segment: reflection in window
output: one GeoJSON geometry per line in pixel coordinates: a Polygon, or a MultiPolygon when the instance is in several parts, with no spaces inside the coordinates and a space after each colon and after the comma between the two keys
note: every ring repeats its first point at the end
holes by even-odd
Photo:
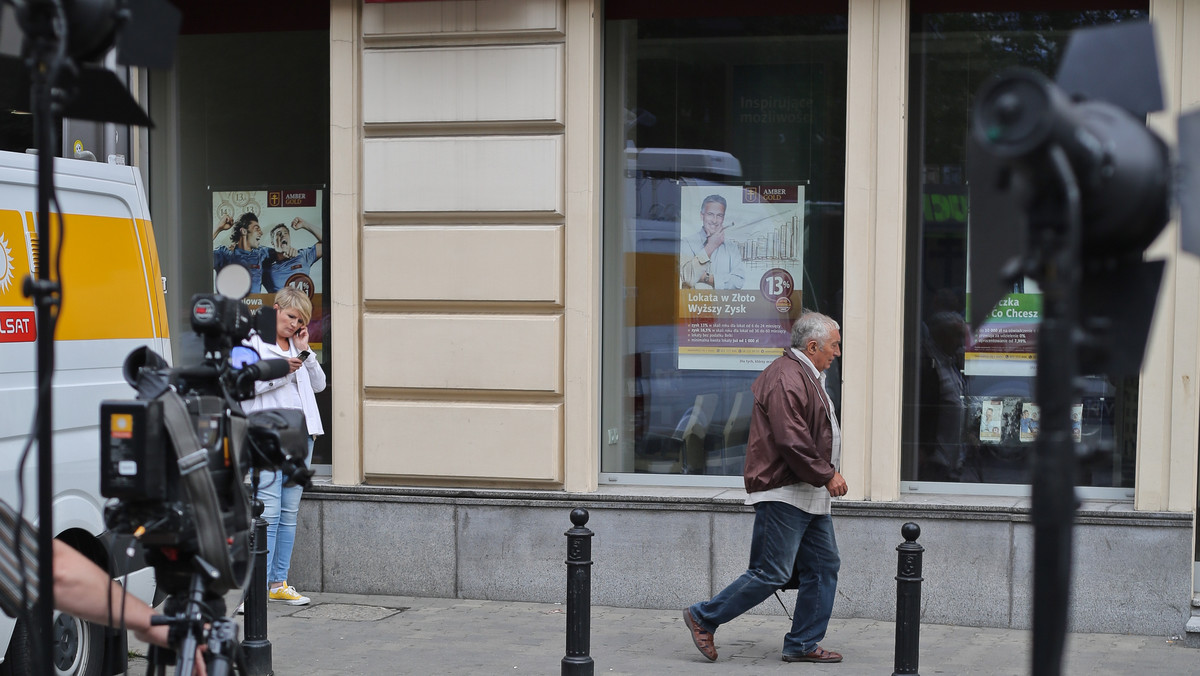
{"type": "MultiPolygon", "coordinates": [[[[671,12],[662,12],[659,3],[608,2],[605,50],[604,367],[602,472],[613,474],[740,476],[753,401],[748,389],[756,376],[787,345],[790,326],[803,307],[841,318],[847,24],[844,4],[833,14],[812,14],[792,3],[768,3],[745,11],[776,15],[684,18],[692,9],[691,3],[671,3],[671,12]],[[650,10],[673,18],[644,18],[650,10]]],[[[838,380],[836,363],[830,376],[831,390],[838,380]]]]}
{"type": "Polygon", "coordinates": [[[33,116],[22,111],[6,110],[0,110],[0,150],[16,152],[23,152],[35,146],[33,123],[33,116]]]}
{"type": "MultiPolygon", "coordinates": [[[[972,99],[988,76],[1013,65],[1032,68],[1053,77],[1072,29],[1147,18],[1146,6],[1115,10],[1011,12],[935,12],[930,1],[915,2],[911,26],[907,284],[904,432],[902,479],[912,481],[1029,484],[1029,458],[1040,428],[1039,410],[1033,398],[1037,331],[1042,295],[1033,280],[1018,282],[990,315],[980,335],[973,341],[967,327],[971,312],[987,312],[971,306],[966,270],[968,205],[964,173],[966,132],[972,99]]],[[[1137,379],[1087,378],[1081,396],[1071,410],[1075,438],[1101,450],[1082,462],[1078,479],[1081,486],[1133,487],[1137,379]]]]}

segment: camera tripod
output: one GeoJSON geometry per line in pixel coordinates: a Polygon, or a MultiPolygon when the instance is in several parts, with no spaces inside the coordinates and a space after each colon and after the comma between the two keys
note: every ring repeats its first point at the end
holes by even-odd
{"type": "Polygon", "coordinates": [[[169,663],[173,661],[176,665],[174,673],[178,676],[192,676],[198,648],[202,640],[207,648],[208,675],[213,676],[228,676],[233,673],[246,674],[247,670],[238,636],[239,628],[234,619],[224,615],[225,603],[223,597],[207,592],[206,581],[216,575],[215,569],[198,557],[194,559],[201,570],[192,573],[188,595],[171,595],[165,602],[163,615],[157,615],[151,620],[154,625],[169,625],[171,650],[152,645],[149,655],[148,676],[166,676],[169,663]]]}

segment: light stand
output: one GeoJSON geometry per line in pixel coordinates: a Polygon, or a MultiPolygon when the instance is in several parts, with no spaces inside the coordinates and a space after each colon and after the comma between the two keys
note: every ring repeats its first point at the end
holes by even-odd
{"type": "Polygon", "coordinates": [[[55,99],[57,78],[69,64],[61,30],[65,23],[61,6],[56,3],[39,3],[29,9],[25,30],[30,43],[29,62],[32,83],[30,92],[38,157],[37,203],[38,209],[36,228],[39,250],[36,280],[28,278],[23,289],[25,295],[33,299],[36,310],[38,483],[38,566],[39,602],[34,608],[30,635],[35,638],[33,656],[40,673],[54,673],[52,623],[54,604],[53,581],[53,448],[52,378],[55,366],[54,329],[60,303],[60,283],[51,276],[51,266],[57,262],[50,223],[50,202],[54,192],[53,169],[58,127],[61,121],[55,99]]]}
{"type": "MultiPolygon", "coordinates": [[[[967,149],[967,169],[971,203],[969,268],[974,285],[972,302],[985,310],[972,321],[976,329],[1014,282],[1026,276],[1039,282],[1044,299],[1038,336],[1036,395],[1042,420],[1032,465],[1032,520],[1034,529],[1032,671],[1035,676],[1056,676],[1060,673],[1069,613],[1077,454],[1100,449],[1073,441],[1070,409],[1080,392],[1079,377],[1085,375],[1136,376],[1140,370],[1163,269],[1162,261],[1144,261],[1144,253],[1169,221],[1173,172],[1167,145],[1145,126],[1145,115],[1164,108],[1153,33],[1149,23],[1135,22],[1073,32],[1054,83],[1036,71],[1012,68],[987,81],[976,97],[967,149]]],[[[1184,176],[1195,173],[1200,155],[1199,123],[1194,116],[1180,116],[1180,169],[1184,176]]],[[[1183,207],[1181,221],[1185,235],[1200,228],[1196,209],[1183,207]]]]}

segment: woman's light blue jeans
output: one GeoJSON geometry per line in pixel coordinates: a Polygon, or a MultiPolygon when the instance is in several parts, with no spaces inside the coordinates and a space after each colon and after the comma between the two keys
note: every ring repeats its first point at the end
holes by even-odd
{"type": "Polygon", "coordinates": [[[825,635],[833,607],[840,561],[830,515],[812,515],[784,502],[761,502],[754,505],[756,510],[748,570],[711,600],[693,605],[689,609],[696,623],[712,633],[721,625],[741,615],[769,597],[790,580],[794,566],[798,568],[799,587],[791,631],[784,638],[783,655],[804,655],[814,650],[825,635]]]}
{"type": "MultiPolygon", "coordinates": [[[[268,585],[285,582],[289,571],[298,519],[298,510],[303,490],[299,484],[289,487],[283,487],[285,479],[281,471],[260,471],[259,476],[258,498],[264,502],[264,511],[262,517],[267,523],[267,542],[268,556],[267,575],[268,585]]],[[[308,436],[308,453],[305,462],[307,467],[311,462],[315,438],[308,436]]]]}

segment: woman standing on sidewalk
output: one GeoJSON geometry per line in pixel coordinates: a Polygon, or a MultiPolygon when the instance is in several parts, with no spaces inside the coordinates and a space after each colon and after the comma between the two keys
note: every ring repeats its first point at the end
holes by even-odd
{"type": "MultiPolygon", "coordinates": [[[[292,287],[285,286],[275,295],[276,327],[277,335],[274,343],[269,343],[256,336],[251,339],[252,345],[264,359],[286,358],[290,365],[289,374],[283,378],[256,383],[256,398],[242,406],[247,413],[267,409],[299,409],[304,412],[308,434],[308,452],[304,463],[310,465],[315,438],[324,433],[314,394],[326,388],[325,375],[314,354],[309,350],[307,325],[311,317],[311,303],[306,294],[292,287]]],[[[268,522],[267,532],[269,599],[293,605],[306,605],[311,600],[296,591],[287,581],[297,524],[298,509],[303,489],[300,485],[283,487],[284,477],[280,471],[260,471],[258,496],[266,506],[262,518],[268,522]]]]}

